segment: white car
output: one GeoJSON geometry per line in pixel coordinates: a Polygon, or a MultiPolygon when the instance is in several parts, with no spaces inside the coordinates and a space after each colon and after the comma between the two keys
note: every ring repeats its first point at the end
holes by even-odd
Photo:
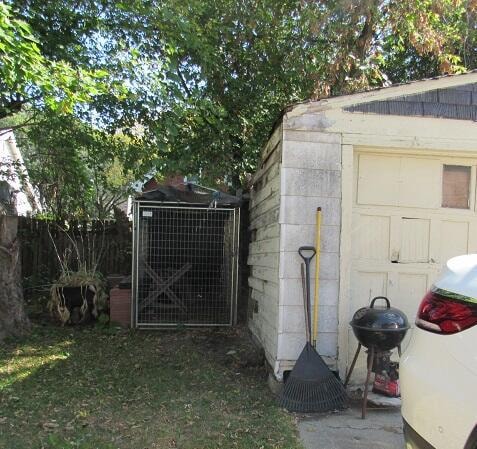
{"type": "Polygon", "coordinates": [[[424,298],[419,308],[415,327],[412,331],[411,342],[400,359],[400,379],[405,440],[407,449],[477,449],[477,254],[454,257],[449,260],[439,278],[424,298]]]}

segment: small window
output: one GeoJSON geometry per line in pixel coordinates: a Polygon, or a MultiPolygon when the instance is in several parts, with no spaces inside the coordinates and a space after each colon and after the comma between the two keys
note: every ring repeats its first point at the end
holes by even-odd
{"type": "Polygon", "coordinates": [[[442,207],[465,209],[469,209],[471,167],[467,166],[448,165],[444,165],[443,170],[442,207]]]}

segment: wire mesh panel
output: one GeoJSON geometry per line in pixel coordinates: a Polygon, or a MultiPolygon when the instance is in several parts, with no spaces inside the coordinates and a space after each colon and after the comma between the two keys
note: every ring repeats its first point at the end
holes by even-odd
{"type": "Polygon", "coordinates": [[[137,326],[144,327],[179,325],[191,326],[204,325],[233,325],[236,303],[238,228],[238,213],[236,209],[216,208],[157,206],[146,203],[137,203],[135,208],[134,289],[134,314],[137,326]]]}

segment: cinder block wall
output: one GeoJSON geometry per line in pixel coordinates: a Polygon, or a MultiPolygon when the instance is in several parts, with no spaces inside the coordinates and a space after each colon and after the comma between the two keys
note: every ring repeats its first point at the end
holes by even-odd
{"type": "MultiPolygon", "coordinates": [[[[317,347],[320,354],[332,365],[336,362],[338,334],[339,261],[340,224],[341,212],[341,135],[336,134],[288,129],[285,120],[284,125],[281,174],[279,223],[280,227],[279,288],[279,314],[277,360],[279,365],[276,374],[279,379],[284,371],[291,369],[305,342],[305,334],[300,265],[302,261],[297,251],[301,245],[315,245],[316,207],[322,207],[320,290],[319,295],[319,331],[317,347]]],[[[312,279],[311,283],[312,301],[315,275],[315,263],[311,267],[312,279]]]]}

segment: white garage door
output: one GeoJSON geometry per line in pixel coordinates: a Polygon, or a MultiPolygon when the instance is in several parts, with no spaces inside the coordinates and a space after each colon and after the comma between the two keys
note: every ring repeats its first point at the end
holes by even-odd
{"type": "MultiPolygon", "coordinates": [[[[352,239],[352,265],[349,319],[358,308],[368,305],[372,297],[384,295],[388,297],[392,304],[405,312],[413,324],[418,305],[447,259],[453,256],[477,251],[476,180],[477,153],[474,158],[462,158],[400,153],[386,154],[362,150],[354,152],[354,195],[352,239]]],[[[348,361],[352,359],[357,343],[350,329],[348,341],[348,361]]],[[[358,368],[363,374],[365,357],[361,357],[358,368]]]]}

